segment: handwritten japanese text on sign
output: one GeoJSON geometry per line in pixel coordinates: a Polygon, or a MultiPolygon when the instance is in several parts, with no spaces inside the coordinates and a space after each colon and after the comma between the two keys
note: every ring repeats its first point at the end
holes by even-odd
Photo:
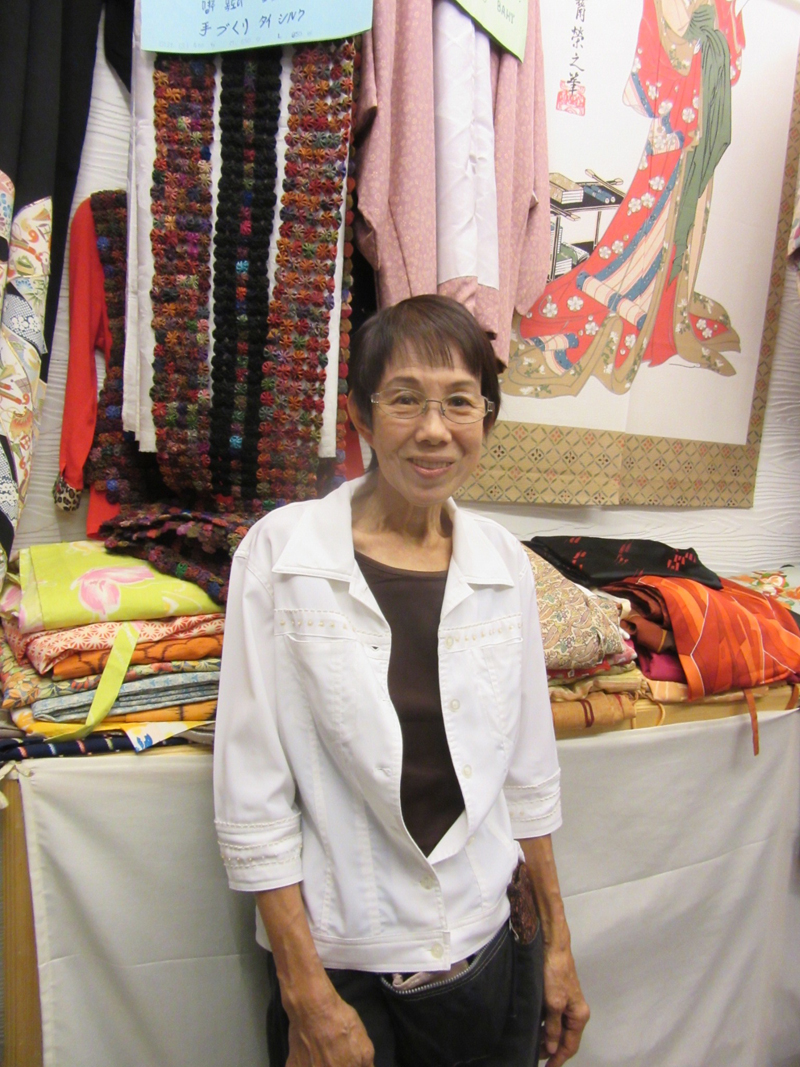
{"type": "Polygon", "coordinates": [[[372,0],[347,0],[346,4],[327,0],[168,0],[142,0],[142,46],[143,50],[182,53],[215,53],[276,44],[296,44],[347,37],[368,30],[372,24],[372,0]]]}
{"type": "Polygon", "coordinates": [[[505,48],[521,60],[524,56],[527,33],[528,5],[530,0],[458,0],[461,7],[481,26],[505,48]]]}

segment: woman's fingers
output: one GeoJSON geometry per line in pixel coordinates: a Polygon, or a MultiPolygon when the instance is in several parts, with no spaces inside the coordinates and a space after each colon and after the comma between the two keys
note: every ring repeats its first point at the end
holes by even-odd
{"type": "Polygon", "coordinates": [[[583,1031],[590,1017],[590,1011],[581,989],[571,951],[567,949],[557,950],[545,947],[544,995],[544,1007],[545,1011],[543,1041],[544,1052],[548,1056],[547,1067],[560,1067],[577,1052],[583,1031]]]}
{"type": "Polygon", "coordinates": [[[374,1048],[361,1020],[355,1010],[340,999],[334,1009],[323,1017],[317,1017],[312,1021],[291,1023],[289,1031],[289,1054],[286,1067],[374,1067],[374,1048]]]}

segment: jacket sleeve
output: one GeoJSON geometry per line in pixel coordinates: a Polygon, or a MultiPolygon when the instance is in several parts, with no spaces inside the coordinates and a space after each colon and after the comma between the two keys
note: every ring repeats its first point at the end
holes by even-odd
{"type": "Polygon", "coordinates": [[[529,563],[520,547],[521,563],[518,574],[518,587],[520,594],[523,629],[523,650],[520,725],[504,789],[514,836],[517,840],[550,834],[561,826],[560,775],[548,688],[533,574],[529,563]]]}
{"type": "Polygon", "coordinates": [[[231,889],[257,892],[296,883],[302,879],[300,814],[295,802],[295,785],[281,742],[276,715],[275,695],[273,599],[269,577],[256,571],[248,556],[246,538],[233,561],[227,609],[214,749],[215,823],[219,844],[231,889]]]}

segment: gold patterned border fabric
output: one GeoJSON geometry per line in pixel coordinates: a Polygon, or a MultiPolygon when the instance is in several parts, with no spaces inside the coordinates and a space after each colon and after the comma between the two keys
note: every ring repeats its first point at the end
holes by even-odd
{"type": "Polygon", "coordinates": [[[480,464],[472,477],[457,495],[461,500],[513,504],[550,504],[744,508],[752,506],[770,374],[777,335],[786,268],[786,252],[794,211],[800,151],[800,65],[798,61],[775,247],[746,445],[736,445],[517,422],[499,422],[487,438],[480,464]]]}

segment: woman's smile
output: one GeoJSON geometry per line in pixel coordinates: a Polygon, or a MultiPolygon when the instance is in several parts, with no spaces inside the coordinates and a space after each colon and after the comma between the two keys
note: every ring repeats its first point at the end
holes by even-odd
{"type": "Polygon", "coordinates": [[[412,457],[409,461],[420,473],[423,477],[432,477],[447,472],[456,460],[439,457],[412,457]]]}

